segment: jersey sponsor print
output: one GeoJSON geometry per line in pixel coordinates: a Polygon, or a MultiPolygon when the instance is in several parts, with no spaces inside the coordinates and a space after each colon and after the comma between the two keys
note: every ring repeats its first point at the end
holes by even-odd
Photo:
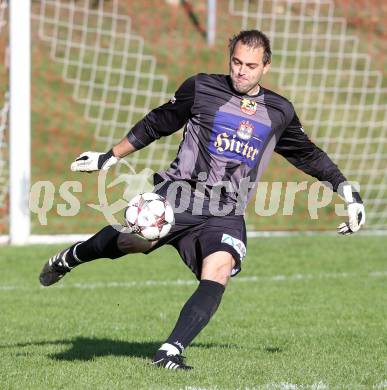
{"type": "Polygon", "coordinates": [[[208,149],[211,154],[215,156],[222,156],[228,159],[237,160],[249,166],[250,168],[255,166],[258,159],[259,154],[271,132],[271,128],[263,124],[244,117],[224,112],[217,112],[215,116],[211,137],[208,149]]]}

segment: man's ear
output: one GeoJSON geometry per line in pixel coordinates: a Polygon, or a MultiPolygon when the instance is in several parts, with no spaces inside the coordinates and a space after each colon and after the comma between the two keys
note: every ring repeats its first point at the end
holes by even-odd
{"type": "Polygon", "coordinates": [[[269,70],[271,66],[271,63],[266,63],[268,64],[264,65],[263,70],[263,75],[265,75],[269,70]]]}

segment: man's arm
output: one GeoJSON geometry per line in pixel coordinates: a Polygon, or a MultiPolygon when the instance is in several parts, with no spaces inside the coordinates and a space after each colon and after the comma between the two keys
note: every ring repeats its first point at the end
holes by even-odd
{"type": "Polygon", "coordinates": [[[169,135],[181,129],[190,117],[195,95],[195,77],[191,77],[184,82],[176,92],[174,97],[170,101],[159,107],[151,111],[130,130],[127,136],[106,153],[90,152],[82,153],[71,165],[71,170],[75,171],[90,172],[102,169],[106,170],[118,162],[120,158],[124,157],[148,145],[155,140],[163,136],[169,135]]]}
{"type": "Polygon", "coordinates": [[[335,192],[341,183],[347,181],[344,176],[324,151],[317,147],[308,137],[304,132],[296,114],[293,119],[280,138],[274,150],[284,157],[297,168],[321,181],[326,181],[330,183],[335,192]]]}
{"type": "Polygon", "coordinates": [[[182,128],[192,115],[191,110],[194,103],[195,91],[195,75],[186,80],[175,93],[172,99],[163,105],[153,110],[134,126],[128,134],[127,137],[130,143],[138,150],[148,145],[155,140],[161,137],[170,135],[182,128]]]}
{"type": "Polygon", "coordinates": [[[346,202],[348,206],[349,222],[340,225],[337,231],[341,234],[350,234],[358,230],[365,221],[365,213],[363,203],[359,193],[351,185],[347,184],[347,180],[336,165],[332,161],[327,154],[313,143],[304,132],[296,113],[294,117],[280,138],[276,146],[275,151],[287,159],[292,164],[299,169],[323,182],[329,182],[333,190],[339,194],[346,202]]]}
{"type": "Polygon", "coordinates": [[[136,151],[137,150],[129,141],[127,137],[125,137],[117,144],[112,148],[113,155],[118,158],[122,158],[136,151]]]}

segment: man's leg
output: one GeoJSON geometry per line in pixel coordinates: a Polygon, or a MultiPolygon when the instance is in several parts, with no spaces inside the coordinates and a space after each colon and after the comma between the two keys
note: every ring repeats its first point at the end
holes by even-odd
{"type": "Polygon", "coordinates": [[[76,243],[60,252],[54,256],[45,264],[39,277],[40,283],[44,286],[48,286],[57,282],[67,273],[80,264],[101,258],[106,258],[115,259],[130,253],[138,253],[143,252],[151,248],[156,242],[149,242],[134,234],[118,230],[114,227],[109,225],[105,227],[86,241],[76,243]]]}
{"type": "Polygon", "coordinates": [[[192,368],[184,364],[180,355],[184,350],[207,324],[219,306],[221,299],[235,263],[232,255],[225,251],[217,251],[206,257],[203,261],[200,284],[197,289],[188,300],[182,309],[179,317],[174,329],[166,341],[157,352],[154,359],[154,364],[162,366],[171,369],[181,369],[192,368]]]}

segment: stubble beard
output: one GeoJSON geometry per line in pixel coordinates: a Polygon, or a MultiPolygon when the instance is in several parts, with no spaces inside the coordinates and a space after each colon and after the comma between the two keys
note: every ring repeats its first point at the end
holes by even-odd
{"type": "Polygon", "coordinates": [[[254,95],[258,93],[260,88],[259,85],[259,80],[255,83],[254,84],[250,83],[246,84],[239,84],[235,77],[234,77],[230,74],[231,79],[233,87],[237,92],[243,94],[254,95]]]}
{"type": "Polygon", "coordinates": [[[238,93],[254,95],[258,93],[260,88],[258,83],[255,84],[239,85],[238,84],[236,81],[232,80],[233,87],[238,93]]]}

